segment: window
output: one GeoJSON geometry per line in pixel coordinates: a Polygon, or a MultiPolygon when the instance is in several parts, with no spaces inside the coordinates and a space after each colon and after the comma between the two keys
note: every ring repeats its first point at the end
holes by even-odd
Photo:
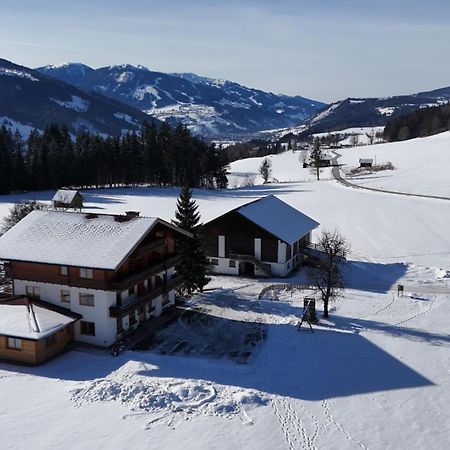
{"type": "Polygon", "coordinates": [[[79,293],[79,301],[80,305],[89,306],[95,306],[94,297],[94,295],[90,294],[79,293]]]}
{"type": "Polygon", "coordinates": [[[70,303],[70,291],[66,290],[61,290],[60,293],[61,302],[66,303],[70,303]]]}
{"type": "Polygon", "coordinates": [[[20,339],[8,337],[7,342],[7,347],[11,349],[20,350],[22,349],[22,339],[20,339]]]}
{"type": "Polygon", "coordinates": [[[219,265],[219,260],[215,258],[210,258],[210,264],[215,265],[219,265]]]}
{"type": "Polygon", "coordinates": [[[83,335],[91,336],[95,336],[95,324],[94,322],[80,321],[80,334],[83,335]]]}
{"type": "Polygon", "coordinates": [[[60,266],[60,275],[67,276],[68,274],[68,267],[66,266],[60,266]]]}
{"type": "Polygon", "coordinates": [[[135,286],[133,286],[129,288],[128,291],[128,296],[132,296],[135,292],[135,286]]]}
{"type": "Polygon", "coordinates": [[[229,260],[229,267],[236,267],[236,261],[234,260],[229,260]]]}
{"type": "Polygon", "coordinates": [[[91,269],[84,268],[80,268],[80,278],[88,279],[92,279],[93,277],[93,270],[91,269]]]}
{"type": "Polygon", "coordinates": [[[26,295],[30,297],[39,298],[40,298],[40,291],[39,287],[35,286],[26,286],[26,295]]]}
{"type": "Polygon", "coordinates": [[[47,348],[52,346],[56,341],[55,334],[53,334],[49,336],[45,339],[45,347],[47,348]]]}

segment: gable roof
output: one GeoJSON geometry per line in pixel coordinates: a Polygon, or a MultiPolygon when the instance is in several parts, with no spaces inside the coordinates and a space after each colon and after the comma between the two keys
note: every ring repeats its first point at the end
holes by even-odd
{"type": "Polygon", "coordinates": [[[36,340],[42,339],[56,332],[67,325],[80,319],[81,315],[72,313],[68,310],[61,308],[54,308],[49,304],[44,302],[32,300],[22,296],[21,298],[4,300],[0,301],[0,334],[13,337],[36,340]]]}
{"type": "Polygon", "coordinates": [[[123,216],[52,211],[33,211],[0,238],[0,259],[7,260],[13,260],[111,270],[116,270],[156,224],[160,223],[186,235],[191,236],[187,232],[158,218],[144,217],[127,218],[123,216]]]}
{"type": "MultiPolygon", "coordinates": [[[[273,195],[268,195],[239,207],[227,213],[236,212],[281,240],[291,245],[300,239],[308,233],[319,226],[320,224],[314,220],[273,195]]],[[[207,223],[220,219],[218,217],[207,223]]]]}
{"type": "Polygon", "coordinates": [[[82,195],[76,190],[71,190],[61,189],[56,192],[56,193],[52,199],[52,201],[62,202],[67,203],[71,203],[74,199],[77,194],[82,195]]]}

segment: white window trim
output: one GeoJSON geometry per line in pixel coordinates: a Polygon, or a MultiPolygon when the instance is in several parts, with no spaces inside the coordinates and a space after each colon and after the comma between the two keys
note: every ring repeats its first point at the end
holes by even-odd
{"type": "Polygon", "coordinates": [[[93,279],[93,269],[85,268],[80,268],[79,277],[83,279],[93,279]]]}

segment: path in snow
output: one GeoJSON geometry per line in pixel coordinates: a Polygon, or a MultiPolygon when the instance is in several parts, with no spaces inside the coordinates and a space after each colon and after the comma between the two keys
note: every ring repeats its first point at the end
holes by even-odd
{"type": "Polygon", "coordinates": [[[344,186],[356,189],[360,189],[377,192],[413,197],[433,199],[444,200],[449,200],[450,202],[450,197],[439,196],[433,195],[419,194],[388,190],[358,185],[350,182],[346,179],[343,178],[340,172],[340,167],[338,162],[338,158],[343,156],[335,151],[331,152],[335,155],[332,161],[333,166],[332,173],[335,179],[344,186]]]}

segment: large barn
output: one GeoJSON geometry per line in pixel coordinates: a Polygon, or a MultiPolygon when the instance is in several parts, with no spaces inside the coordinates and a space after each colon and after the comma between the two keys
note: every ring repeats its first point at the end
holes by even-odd
{"type": "Polygon", "coordinates": [[[211,271],[215,273],[235,275],[278,276],[286,276],[300,265],[303,261],[305,256],[303,251],[311,241],[311,232],[320,225],[317,222],[273,195],[269,195],[232,210],[218,217],[203,225],[201,231],[204,249],[211,266],[211,271]]]}

